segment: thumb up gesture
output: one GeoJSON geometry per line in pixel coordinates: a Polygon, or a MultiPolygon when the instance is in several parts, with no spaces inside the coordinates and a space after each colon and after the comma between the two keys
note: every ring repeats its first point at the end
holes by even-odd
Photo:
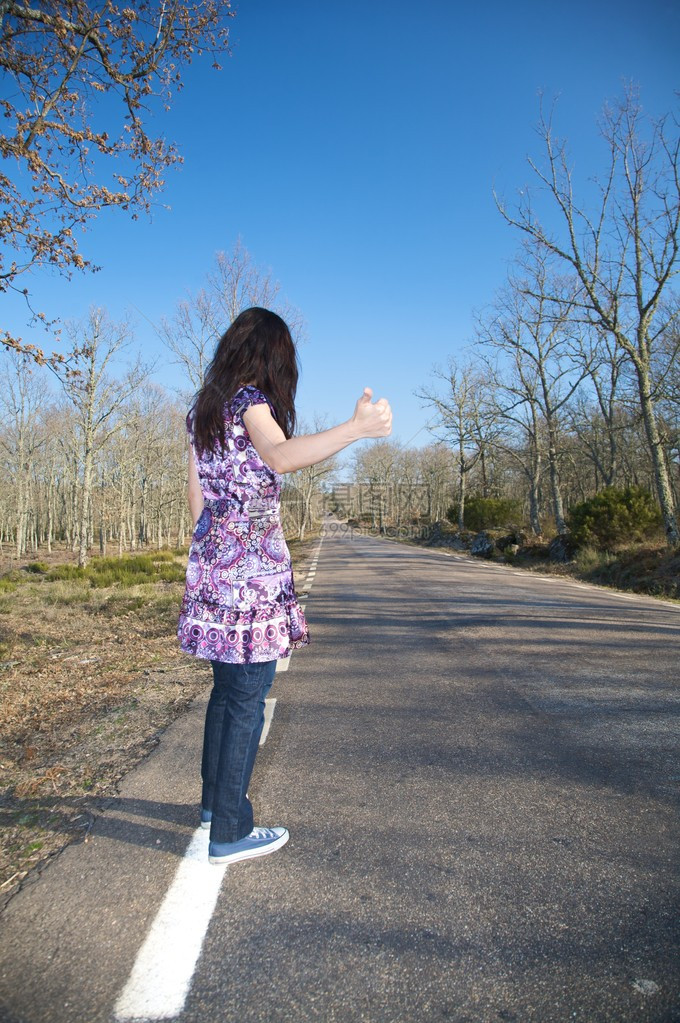
{"type": "Polygon", "coordinates": [[[388,401],[382,397],[375,402],[371,401],[373,392],[371,388],[365,387],[362,395],[357,402],[353,416],[351,421],[358,434],[359,438],[379,438],[388,436],[391,432],[392,424],[392,412],[388,401]]]}

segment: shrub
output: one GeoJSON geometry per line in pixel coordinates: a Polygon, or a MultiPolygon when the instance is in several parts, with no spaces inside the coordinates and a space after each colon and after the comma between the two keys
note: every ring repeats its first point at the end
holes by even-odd
{"type": "Polygon", "coordinates": [[[608,488],[571,509],[568,516],[568,525],[573,539],[577,547],[589,547],[601,550],[614,550],[632,542],[640,541],[659,531],[662,520],[661,513],[650,493],[638,487],[628,487],[624,489],[608,488]]]}
{"type": "Polygon", "coordinates": [[[589,546],[583,546],[578,551],[575,560],[578,571],[582,574],[586,575],[598,569],[602,566],[603,561],[607,556],[601,552],[589,546]]]}
{"type": "Polygon", "coordinates": [[[50,581],[64,580],[81,579],[86,578],[86,569],[77,566],[72,564],[64,564],[53,567],[50,571],[47,577],[50,581]]]}
{"type": "Polygon", "coordinates": [[[26,565],[26,571],[33,573],[39,574],[43,574],[49,571],[50,566],[46,563],[41,561],[36,561],[30,563],[26,565]]]}
{"type": "MultiPolygon", "coordinates": [[[[472,497],[466,501],[464,511],[464,520],[466,529],[476,532],[491,528],[502,528],[520,520],[522,516],[521,501],[505,498],[494,498],[472,497]]],[[[458,519],[458,504],[449,508],[447,512],[447,519],[456,525],[458,519]]]]}
{"type": "Polygon", "coordinates": [[[158,551],[151,553],[126,555],[122,557],[104,557],[94,558],[84,569],[72,564],[59,565],[49,571],[47,579],[51,581],[80,579],[89,581],[90,587],[107,588],[118,583],[125,586],[162,581],[171,582],[182,582],[185,577],[185,566],[175,563],[173,552],[158,551]]]}

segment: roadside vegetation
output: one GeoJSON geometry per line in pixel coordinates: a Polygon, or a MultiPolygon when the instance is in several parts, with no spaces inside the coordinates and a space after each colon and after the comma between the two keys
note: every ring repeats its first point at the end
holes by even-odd
{"type": "Polygon", "coordinates": [[[641,488],[629,487],[622,490],[609,488],[572,508],[567,519],[568,529],[562,535],[553,530],[551,535],[532,536],[528,523],[521,519],[521,504],[509,500],[473,498],[468,501],[463,530],[458,525],[459,507],[450,505],[445,519],[433,522],[414,520],[407,526],[388,525],[376,530],[369,514],[349,521],[350,528],[417,545],[450,548],[484,559],[510,564],[518,568],[569,576],[593,583],[680,601],[680,549],[670,549],[665,541],[661,513],[652,496],[641,488]]]}
{"type": "Polygon", "coordinates": [[[644,109],[634,86],[604,107],[599,123],[600,158],[587,168],[576,163],[556,129],[558,106],[539,114],[536,151],[528,157],[527,178],[509,198],[494,195],[500,215],[514,232],[519,246],[501,286],[478,312],[466,343],[451,349],[443,338],[440,361],[414,390],[428,412],[433,443],[416,449],[387,440],[361,450],[355,455],[351,483],[335,487],[332,506],[338,516],[384,530],[459,533],[456,542],[492,557],[515,557],[518,564],[560,564],[560,570],[667,595],[676,592],[675,555],[680,546],[677,509],[680,501],[680,305],[677,283],[680,270],[680,146],[676,113],[654,118],[644,109]],[[495,529],[493,536],[476,540],[467,533],[495,529]],[[505,542],[511,526],[521,535],[505,542]]]}

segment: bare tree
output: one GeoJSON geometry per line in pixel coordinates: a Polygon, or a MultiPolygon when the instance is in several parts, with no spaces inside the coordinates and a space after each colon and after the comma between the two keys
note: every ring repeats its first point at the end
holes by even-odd
{"type": "Polygon", "coordinates": [[[13,493],[16,519],[15,545],[16,555],[19,559],[26,549],[27,537],[27,525],[30,507],[29,494],[30,479],[36,454],[46,441],[43,417],[49,398],[46,381],[36,376],[27,356],[17,352],[5,352],[3,360],[7,370],[4,387],[0,389],[0,447],[2,451],[8,489],[13,493]]]}
{"type": "Polygon", "coordinates": [[[439,420],[438,429],[443,432],[448,442],[456,453],[457,465],[458,528],[463,530],[467,479],[468,475],[480,460],[494,428],[492,408],[487,400],[488,380],[483,372],[470,362],[458,365],[452,357],[446,370],[434,369],[434,376],[446,385],[445,393],[441,394],[436,389],[422,388],[415,393],[426,405],[435,409],[439,420]]]}
{"type": "Polygon", "coordinates": [[[121,381],[111,377],[106,370],[114,356],[131,342],[128,322],[113,323],[102,309],[92,309],[86,324],[68,324],[68,331],[80,373],[69,375],[63,382],[65,394],[75,410],[78,431],[79,483],[78,565],[86,565],[91,536],[91,508],[93,473],[95,456],[122,426],[124,421],[119,414],[124,404],[150,372],[150,367],[142,365],[138,358],[121,381]]]}
{"type": "MultiPolygon", "coordinates": [[[[293,514],[298,539],[303,540],[308,529],[314,524],[314,503],[320,497],[322,484],[329,482],[337,471],[339,463],[337,456],[333,456],[323,461],[300,469],[286,475],[282,500],[283,510],[293,514]]],[[[302,434],[321,431],[328,428],[326,417],[316,415],[314,419],[313,431],[302,421],[298,424],[297,433],[302,434]]]]}
{"type": "Polygon", "coordinates": [[[452,451],[442,440],[424,447],[418,453],[422,483],[425,490],[426,506],[426,514],[431,522],[444,519],[450,501],[452,484],[455,474],[455,468],[452,451]]]}
{"type": "Polygon", "coordinates": [[[162,319],[158,333],[160,338],[173,357],[173,362],[183,368],[190,387],[181,389],[181,396],[186,402],[202,385],[206,369],[213,356],[217,342],[228,326],[243,309],[253,306],[263,306],[277,312],[287,323],[294,338],[302,339],[304,322],[300,312],[280,297],[280,285],[269,272],[258,267],[239,238],[231,253],[217,252],[213,266],[206,276],[205,286],[179,302],[172,317],[162,319]]]}
{"type": "Polygon", "coordinates": [[[396,502],[396,525],[401,527],[404,516],[409,517],[413,516],[420,507],[419,495],[422,489],[421,458],[416,450],[404,448],[398,452],[395,467],[395,482],[397,487],[396,502]]]}
{"type": "MultiPolygon", "coordinates": [[[[676,507],[680,498],[680,316],[675,315],[672,320],[668,329],[660,340],[653,367],[654,383],[654,393],[658,403],[660,423],[660,433],[665,450],[676,507]]],[[[679,304],[676,298],[676,314],[679,304]]]]}
{"type": "Polygon", "coordinates": [[[516,349],[513,357],[501,372],[495,365],[491,374],[494,384],[494,398],[499,420],[506,428],[500,430],[495,442],[517,467],[526,480],[529,500],[529,519],[534,535],[541,535],[541,486],[544,464],[544,450],[542,420],[538,395],[538,381],[536,371],[522,360],[516,349]]]}
{"type": "Polygon", "coordinates": [[[47,551],[51,553],[55,529],[58,518],[58,502],[60,486],[63,487],[60,435],[65,428],[60,409],[52,401],[43,407],[42,426],[44,430],[45,442],[42,446],[41,453],[44,493],[44,519],[43,534],[47,551]]]}
{"type": "Polygon", "coordinates": [[[178,303],[171,320],[162,319],[159,330],[159,336],[172,355],[174,364],[181,365],[191,388],[181,388],[181,394],[185,401],[189,401],[190,393],[199,390],[202,385],[206,369],[212,358],[218,336],[216,325],[216,312],[214,298],[205,288],[178,303]]]}
{"type": "Polygon", "coordinates": [[[621,439],[627,420],[623,404],[627,398],[630,406],[630,396],[626,394],[630,364],[627,357],[609,334],[596,329],[577,335],[579,360],[586,371],[590,387],[589,391],[577,394],[575,402],[569,410],[570,423],[593,464],[598,478],[607,488],[615,485],[619,469],[621,439]]]}
{"type": "Polygon", "coordinates": [[[385,522],[389,515],[393,498],[394,470],[400,451],[400,445],[393,441],[379,440],[358,449],[353,458],[354,476],[357,481],[367,486],[370,500],[370,509],[373,526],[377,526],[380,532],[384,530],[385,522]]]}
{"type": "Polygon", "coordinates": [[[243,309],[259,305],[276,311],[286,322],[294,338],[302,340],[304,321],[300,311],[288,303],[281,294],[281,286],[273,277],[270,271],[257,266],[252,257],[239,238],[230,253],[220,252],[216,254],[214,266],[207,275],[208,289],[214,298],[217,315],[215,325],[217,336],[221,335],[227,327],[243,309]]]}
{"type": "Polygon", "coordinates": [[[680,216],[680,142],[677,119],[669,116],[655,122],[644,116],[635,89],[629,88],[617,106],[604,108],[602,131],[608,150],[608,167],[600,188],[599,202],[590,210],[574,198],[573,179],[565,142],[554,135],[551,122],[542,115],[538,130],[544,145],[546,165],[530,160],[531,169],[557,209],[561,230],[553,234],[534,210],[532,189],[524,189],[513,212],[497,197],[497,205],[505,219],[554,256],[573,274],[579,286],[578,302],[583,319],[611,336],[632,364],[635,373],[638,398],[653,465],[658,498],[663,514],[667,542],[674,547],[680,540],[671,486],[661,437],[653,385],[652,367],[655,349],[669,328],[671,313],[664,299],[680,267],[678,259],[680,216]]]}
{"type": "MultiPolygon", "coordinates": [[[[527,433],[530,443],[532,491],[531,502],[533,510],[539,465],[538,432],[539,414],[547,431],[547,455],[554,516],[558,534],[567,533],[559,475],[559,439],[561,414],[588,372],[590,363],[580,364],[574,358],[574,347],[582,353],[584,348],[577,342],[581,325],[572,321],[575,293],[568,283],[551,277],[544,250],[529,247],[515,272],[509,274],[509,284],[496,302],[496,314],[480,324],[480,341],[483,346],[509,359],[512,372],[506,387],[511,400],[501,410],[504,418],[510,422],[513,409],[528,406],[529,416],[524,411],[513,420],[527,433]]],[[[536,526],[532,509],[532,528],[536,526]]]]}
{"type": "MultiPolygon", "coordinates": [[[[0,67],[9,85],[0,101],[6,132],[0,135],[4,172],[0,174],[0,241],[0,291],[12,290],[29,297],[16,279],[27,270],[48,266],[69,277],[74,270],[95,269],[80,253],[77,240],[87,222],[106,206],[126,210],[134,217],[147,210],[162,187],[164,172],[182,158],[161,132],[154,137],[149,130],[151,106],[169,108],[172,92],[182,86],[181,69],[202,53],[210,53],[217,68],[217,56],[227,51],[230,0],[201,0],[195,3],[142,0],[123,8],[110,0],[67,0],[30,4],[5,0],[0,5],[0,67]]],[[[0,340],[6,345],[29,353],[40,362],[47,361],[42,350],[3,331],[0,340]]],[[[64,359],[55,353],[50,360],[54,366],[64,359]]]]}

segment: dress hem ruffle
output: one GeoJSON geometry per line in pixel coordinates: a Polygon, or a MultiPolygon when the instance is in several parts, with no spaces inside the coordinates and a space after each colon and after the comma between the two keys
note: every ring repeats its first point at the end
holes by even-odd
{"type": "Polygon", "coordinates": [[[188,606],[193,602],[185,601],[177,628],[177,637],[183,651],[194,656],[230,663],[257,663],[285,658],[294,650],[309,645],[309,631],[304,614],[296,601],[288,602],[282,612],[280,605],[274,614],[267,608],[254,608],[248,611],[236,611],[232,609],[211,609],[199,604],[192,609],[188,606]],[[222,621],[214,621],[219,616],[222,621]]]}
{"type": "Polygon", "coordinates": [[[290,656],[293,651],[309,645],[311,640],[306,636],[300,640],[291,642],[285,650],[275,653],[271,651],[249,649],[247,653],[242,649],[234,648],[235,657],[224,657],[225,651],[205,648],[193,648],[191,644],[186,644],[180,637],[180,649],[185,653],[202,659],[218,661],[225,663],[236,663],[241,664],[260,663],[272,660],[279,660],[290,656]]]}

